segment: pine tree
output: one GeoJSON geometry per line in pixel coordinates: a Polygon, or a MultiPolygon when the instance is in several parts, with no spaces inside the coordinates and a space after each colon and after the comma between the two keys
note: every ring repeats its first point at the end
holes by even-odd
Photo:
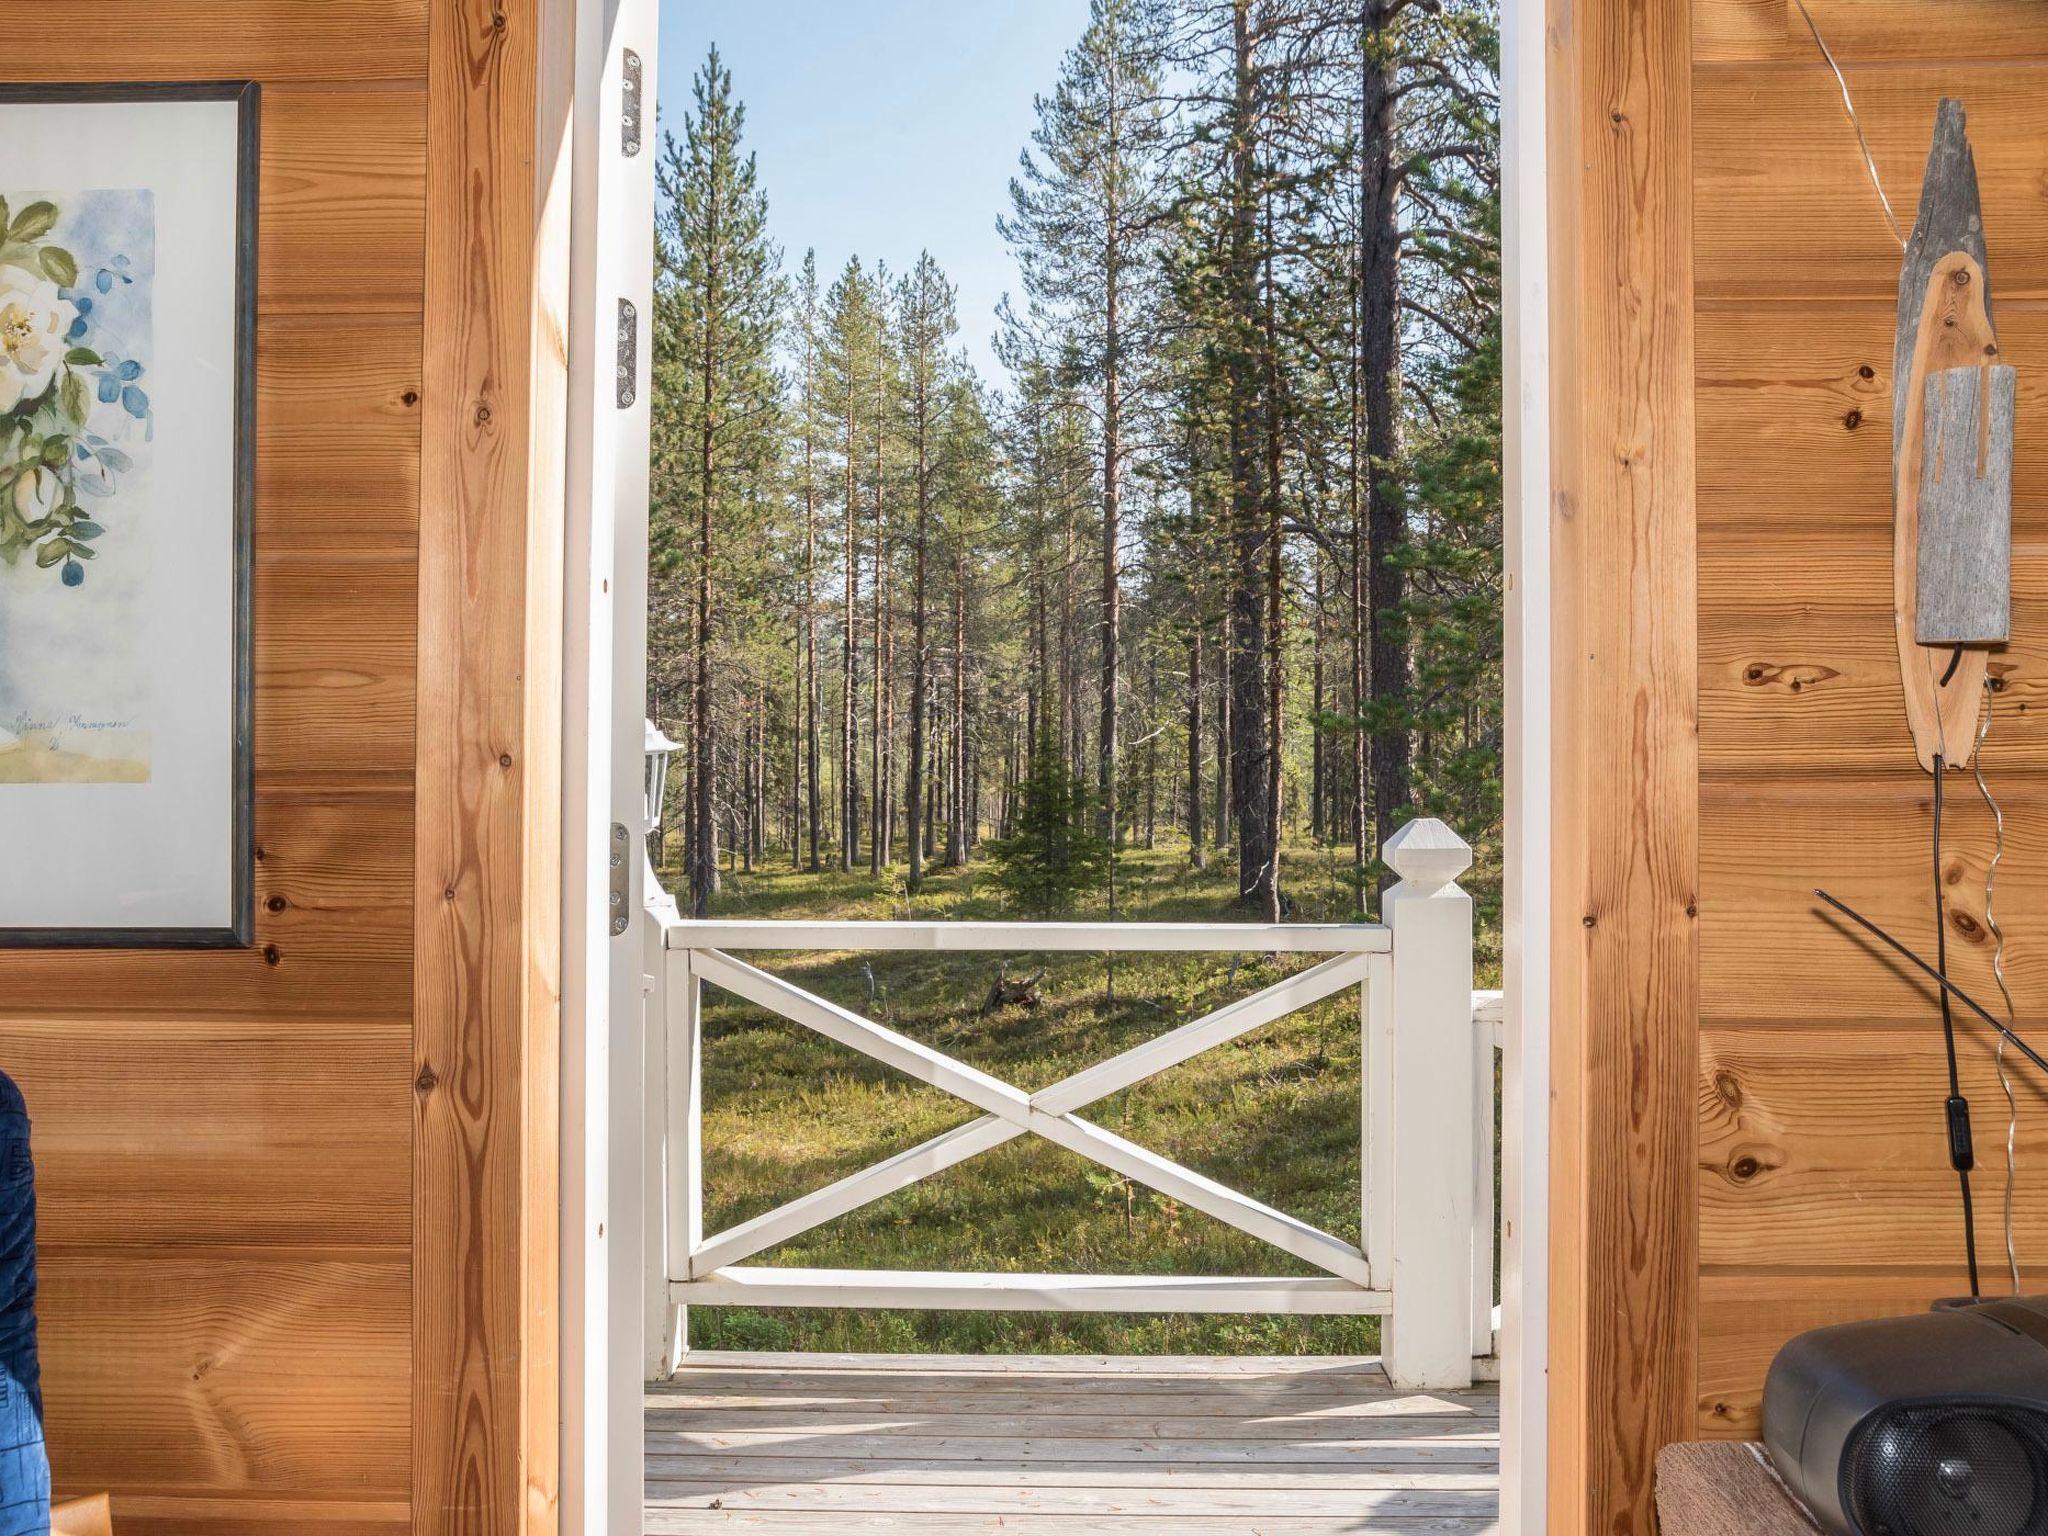
{"type": "Polygon", "coordinates": [[[868,440],[872,434],[869,379],[878,367],[883,332],[870,281],[858,257],[853,257],[833,285],[826,298],[822,363],[824,408],[833,431],[840,472],[839,501],[842,596],[840,618],[839,869],[850,872],[858,852],[862,809],[858,699],[860,643],[860,503],[868,440]]]}
{"type": "Polygon", "coordinates": [[[1020,785],[1014,833],[987,845],[995,864],[993,880],[1014,909],[1036,920],[1052,919],[1070,912],[1081,898],[1103,887],[1108,877],[1112,846],[1094,827],[1094,802],[1084,779],[1071,771],[1057,741],[1049,733],[1043,734],[1029,772],[1020,785]]]}
{"type": "Polygon", "coordinates": [[[822,814],[821,735],[822,686],[819,673],[817,524],[823,496],[822,465],[824,430],[822,391],[822,310],[815,250],[807,250],[795,291],[791,323],[797,393],[793,416],[797,435],[793,455],[802,520],[801,593],[799,619],[801,748],[793,775],[801,790],[798,801],[801,830],[792,829],[792,857],[807,845],[806,864],[813,873],[821,869],[820,824],[822,814]]]}
{"type": "Polygon", "coordinates": [[[717,763],[714,717],[715,567],[721,540],[741,536],[761,510],[751,492],[772,460],[779,385],[772,358],[781,296],[780,255],[767,233],[767,204],[752,156],[741,153],[745,108],[733,98],[731,76],[714,48],[696,79],[681,143],[667,134],[658,171],[663,211],[658,233],[663,258],[657,304],[658,343],[666,353],[671,415],[663,426],[687,445],[691,465],[678,488],[683,524],[658,530],[657,557],[691,560],[695,580],[688,857],[692,910],[703,917],[718,880],[715,787],[717,763]],[[681,550],[693,522],[696,548],[686,557],[681,550]]]}
{"type": "Polygon", "coordinates": [[[926,841],[925,819],[927,726],[931,660],[929,641],[930,554],[938,467],[936,452],[947,395],[948,344],[957,331],[956,292],[928,251],[923,252],[897,292],[903,423],[913,467],[911,716],[905,808],[908,838],[909,888],[914,894],[922,884],[926,841]]]}
{"type": "Polygon", "coordinates": [[[1099,438],[1100,545],[1097,794],[1105,835],[1117,836],[1123,508],[1133,386],[1141,384],[1152,349],[1158,291],[1157,246],[1165,208],[1165,132],[1157,81],[1169,13],[1159,0],[1091,0],[1089,27],[1067,56],[1055,92],[1036,101],[1039,123],[1011,190],[1013,216],[999,222],[1019,261],[1032,322],[1062,359],[1068,378],[1091,395],[1099,438]]]}

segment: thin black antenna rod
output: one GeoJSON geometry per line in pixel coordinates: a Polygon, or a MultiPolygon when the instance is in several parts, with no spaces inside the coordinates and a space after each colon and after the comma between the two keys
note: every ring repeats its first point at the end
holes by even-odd
{"type": "Polygon", "coordinates": [[[1814,894],[1829,906],[1851,919],[1909,961],[2008,1041],[2044,1074],[2048,1077],[2048,1061],[2020,1036],[1995,1017],[1966,992],[1886,931],[1823,889],[1816,888],[1814,894]]]}

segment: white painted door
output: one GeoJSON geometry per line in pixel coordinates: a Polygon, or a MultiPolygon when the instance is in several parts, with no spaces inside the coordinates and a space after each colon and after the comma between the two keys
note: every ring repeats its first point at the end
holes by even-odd
{"type": "Polygon", "coordinates": [[[645,650],[657,0],[560,0],[575,10],[573,167],[564,707],[564,914],[562,1110],[562,1528],[566,1536],[638,1536],[642,1528],[642,1201],[645,1141],[642,1105],[641,782],[645,650]]]}

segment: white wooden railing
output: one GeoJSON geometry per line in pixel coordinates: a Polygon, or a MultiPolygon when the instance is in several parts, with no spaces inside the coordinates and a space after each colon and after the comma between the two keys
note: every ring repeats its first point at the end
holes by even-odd
{"type": "Polygon", "coordinates": [[[1384,899],[1384,925],[1153,924],[686,921],[650,877],[647,931],[649,1169],[648,1373],[665,1377],[680,1362],[687,1304],[1153,1312],[1376,1314],[1386,1317],[1383,1358],[1395,1383],[1413,1388],[1467,1386],[1492,1347],[1494,1055],[1500,1016],[1498,995],[1472,992],[1472,906],[1455,882],[1471,863],[1470,849],[1439,821],[1407,825],[1388,844],[1387,861],[1403,879],[1384,899]],[[743,953],[883,951],[1295,953],[1329,957],[1290,977],[1032,1093],[749,964],[743,953]],[[1311,1277],[1134,1276],[797,1269],[745,1263],[775,1245],[1023,1135],[1036,1135],[1269,1243],[1322,1273],[1311,1277]],[[1360,1245],[1317,1228],[1109,1131],[1079,1113],[1091,1104],[1351,987],[1361,992],[1363,1204],[1360,1245]],[[979,1118],[735,1226],[707,1235],[702,1223],[701,1007],[709,983],[957,1097],[981,1111],[979,1118]]]}

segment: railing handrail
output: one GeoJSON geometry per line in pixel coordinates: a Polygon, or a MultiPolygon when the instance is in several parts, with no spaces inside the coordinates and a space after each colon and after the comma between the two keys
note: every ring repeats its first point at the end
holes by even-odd
{"type": "Polygon", "coordinates": [[[1391,930],[1378,924],[903,921],[871,920],[678,919],[662,923],[668,949],[1090,953],[1186,952],[1207,953],[1388,953],[1392,947],[1391,930]]]}

